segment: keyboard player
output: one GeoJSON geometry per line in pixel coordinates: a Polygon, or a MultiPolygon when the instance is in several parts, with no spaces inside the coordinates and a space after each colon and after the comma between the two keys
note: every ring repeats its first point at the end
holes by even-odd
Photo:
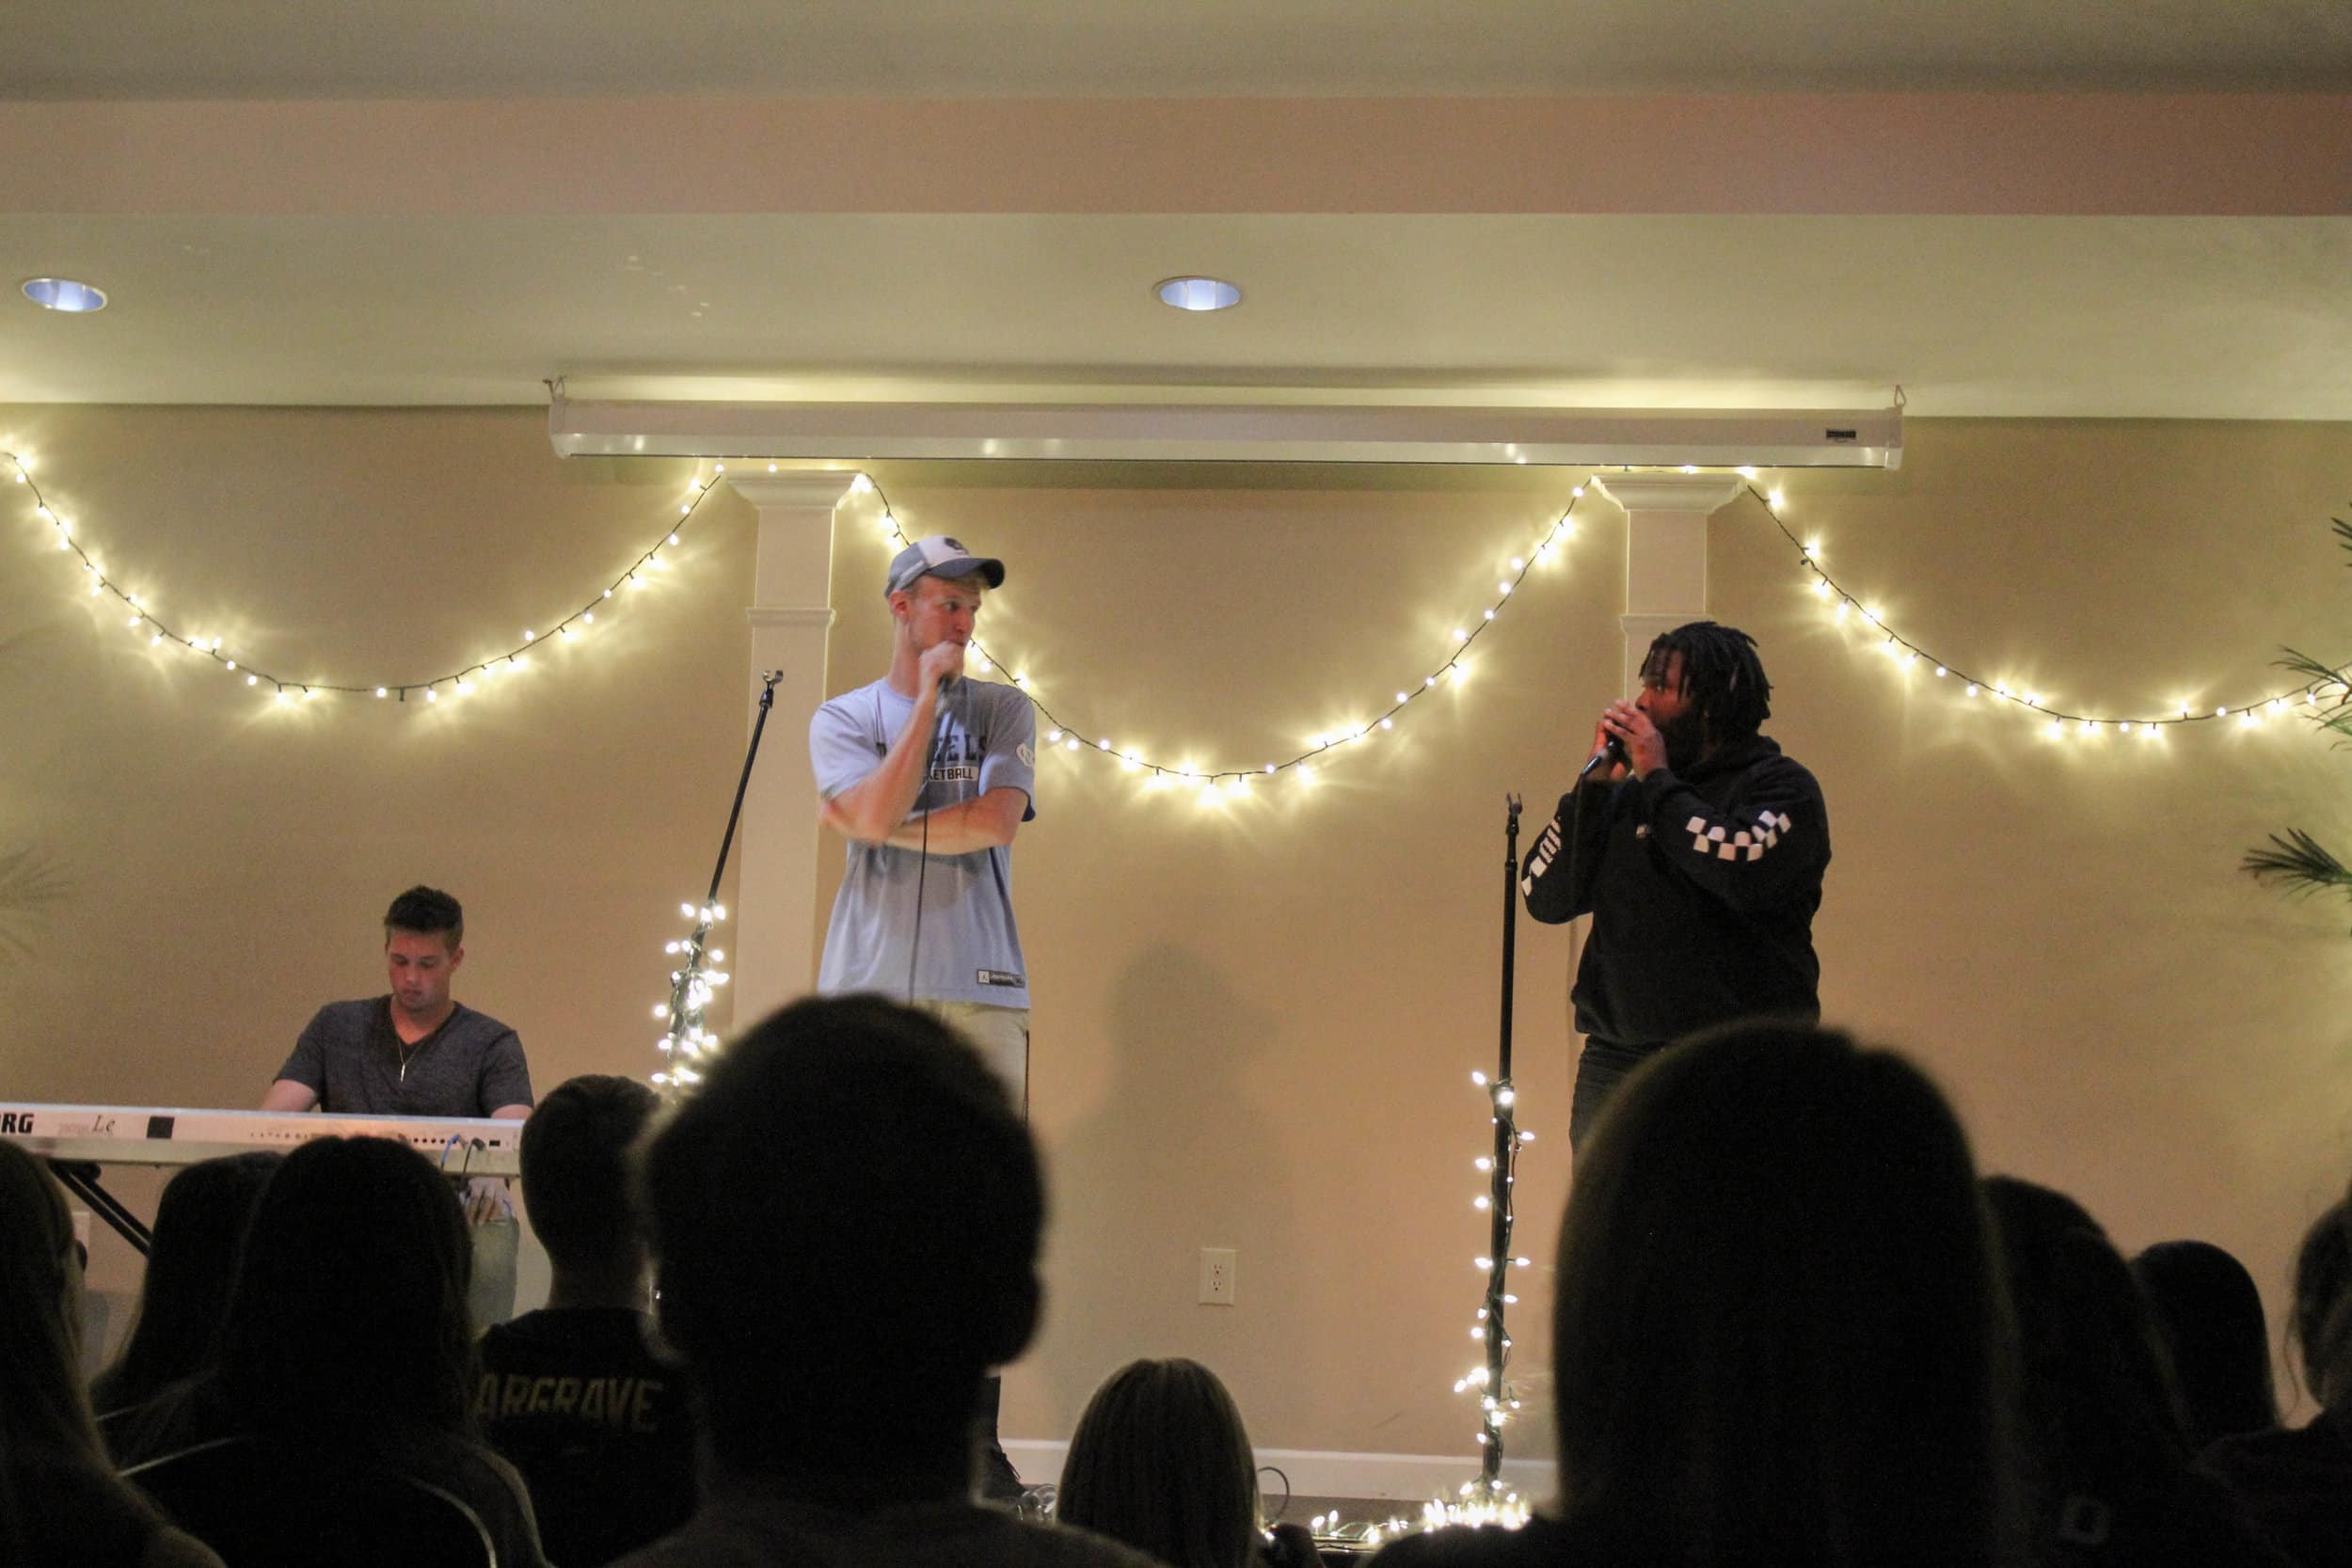
{"type": "Polygon", "coordinates": [[[383,997],[326,1004],[313,1017],[261,1103],[264,1111],[301,1112],[317,1107],[331,1114],[523,1119],[534,1103],[524,1053],[513,1029],[452,999],[451,983],[463,959],[463,911],[457,900],[439,890],[419,885],[397,896],[384,916],[385,952],[390,991],[383,997]]]}

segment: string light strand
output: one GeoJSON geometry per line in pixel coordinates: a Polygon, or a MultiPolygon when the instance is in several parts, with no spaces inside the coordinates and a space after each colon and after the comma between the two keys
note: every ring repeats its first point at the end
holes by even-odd
{"type": "Polygon", "coordinates": [[[694,477],[674,520],[665,523],[661,535],[595,596],[542,632],[528,628],[503,651],[448,673],[419,680],[352,683],[288,677],[256,667],[225,645],[223,638],[190,635],[159,616],[141,594],[132,593],[100,565],[74,533],[72,522],[54,509],[33,475],[33,463],[16,452],[0,451],[15,483],[29,488],[36,516],[53,528],[57,546],[79,560],[90,596],[111,595],[127,613],[124,624],[154,646],[171,644],[206,657],[250,688],[268,688],[276,700],[312,699],[324,694],[365,695],[405,702],[413,693],[437,703],[445,688],[457,696],[471,692],[476,676],[489,677],[523,671],[539,643],[576,641],[596,624],[596,610],[620,593],[645,585],[651,574],[668,564],[663,552],[677,545],[726,467],[718,463],[710,478],[694,477]]]}
{"type": "Polygon", "coordinates": [[[2281,666],[2306,674],[2305,683],[2239,705],[2218,705],[2208,710],[2197,704],[2182,702],[2177,712],[2153,717],[2084,714],[2052,705],[2042,693],[1982,677],[1937,656],[1889,625],[1881,611],[1868,606],[1823,569],[1819,544],[1802,541],[1784,516],[1785,499],[1781,491],[1762,491],[1752,483],[1746,489],[1798,555],[1801,568],[1810,577],[1810,592],[1832,604],[1832,614],[1841,622],[1856,618],[1878,636],[1877,650],[1906,670],[1928,664],[1937,678],[1959,682],[1967,699],[1988,699],[2035,715],[2053,736],[2098,734],[2107,729],[2153,740],[2169,727],[2237,720],[2241,725],[2252,725],[2267,716],[2283,716],[2297,709],[2343,712],[2352,704],[2352,684],[2347,683],[2347,666],[2330,668],[2291,658],[2279,661],[2281,666]]]}
{"type": "Polygon", "coordinates": [[[1485,1292],[1470,1335],[1482,1348],[1483,1359],[1453,1386],[1455,1394],[1476,1398],[1482,1420],[1476,1437],[1481,1449],[1482,1477],[1464,1490],[1480,1504],[1498,1504],[1502,1431],[1521,1406],[1518,1392],[1506,1375],[1512,1343],[1506,1324],[1507,1308],[1519,1301],[1510,1288],[1512,1271],[1532,1267],[1532,1259],[1514,1254],[1516,1168],[1519,1151],[1535,1135],[1516,1126],[1516,1089],[1510,1080],[1477,1070],[1470,1078],[1489,1099],[1495,1154],[1477,1157],[1473,1167],[1489,1178],[1489,1190],[1472,1199],[1472,1207],[1487,1218],[1489,1252],[1472,1258],[1473,1264],[1486,1277],[1485,1292]]]}
{"type": "MultiPolygon", "coordinates": [[[[1499,618],[1536,565],[1552,561],[1574,532],[1576,510],[1586,495],[1586,483],[1573,486],[1569,504],[1522,555],[1512,555],[1497,583],[1496,597],[1453,629],[1449,657],[1420,677],[1419,684],[1397,689],[1388,706],[1375,708],[1373,718],[1315,737],[1302,752],[1255,768],[1222,766],[1205,768],[1157,761],[1136,750],[1117,746],[1107,735],[1089,741],[1089,731],[1057,714],[1032,683],[976,639],[970,644],[981,676],[1001,670],[1030,700],[1048,727],[1042,744],[1073,752],[1090,751],[1115,758],[1127,770],[1210,788],[1248,788],[1253,781],[1287,773],[1311,780],[1316,765],[1347,747],[1359,745],[1391,730],[1412,704],[1440,687],[1469,676],[1470,649],[1499,618]]],[[[850,489],[852,495],[872,494],[881,505],[880,526],[886,541],[900,548],[911,543],[883,490],[867,475],[860,474],[850,489]]]]}
{"type": "Polygon", "coordinates": [[[664,952],[679,964],[670,972],[671,990],[667,1001],[654,1005],[653,1016],[665,1024],[664,1034],[655,1041],[667,1065],[651,1075],[653,1085],[674,1094],[701,1081],[701,1069],[721,1048],[721,1037],[707,1028],[705,1014],[718,989],[728,983],[729,974],[714,966],[724,961],[724,951],[708,945],[713,925],[727,918],[724,906],[715,901],[702,905],[680,904],[681,915],[696,922],[689,938],[666,943],[664,952]]]}
{"type": "MultiPolygon", "coordinates": [[[[33,461],[14,451],[0,451],[9,479],[29,490],[36,516],[52,527],[56,546],[79,562],[89,595],[113,598],[132,634],[197,654],[281,703],[330,694],[438,702],[444,691],[463,696],[482,678],[525,670],[539,643],[575,641],[596,625],[597,610],[614,597],[651,580],[727,468],[715,463],[710,478],[696,475],[661,534],[592,597],[542,631],[532,629],[485,658],[428,678],[358,683],[286,676],[255,666],[217,637],[190,634],[103,569],[33,477],[33,461]]],[[[2322,666],[2302,658],[2279,661],[2306,678],[2299,684],[2239,704],[2179,703],[2177,711],[2126,716],[2083,713],[2046,701],[2041,692],[1979,675],[1944,658],[1890,625],[1883,614],[1825,570],[1819,545],[1802,540],[1787,520],[1783,495],[1756,485],[1754,467],[1742,467],[1748,492],[1794,550],[1813,592],[1839,621],[1856,621],[1876,637],[1876,650],[1905,670],[1927,664],[1938,678],[1955,681],[1966,697],[2007,705],[2040,720],[2053,736],[2116,733],[2153,738],[2171,727],[2236,720],[2242,726],[2303,708],[2306,717],[2352,712],[2352,666],[2322,666]]],[[[1391,729],[1411,705],[1439,686],[1468,675],[1471,647],[1498,619],[1534,565],[1550,558],[1573,531],[1574,515],[1587,485],[1577,484],[1568,506],[1498,581],[1496,597],[1455,628],[1448,656],[1366,720],[1316,736],[1295,754],[1254,768],[1168,763],[1099,737],[1057,712],[1025,674],[1016,673],[977,639],[972,645],[983,676],[999,668],[1030,696],[1049,728],[1043,738],[1048,746],[1101,752],[1152,779],[1246,789],[1254,780],[1287,773],[1311,780],[1317,764],[1391,729]]],[[[901,547],[909,541],[880,485],[861,472],[850,490],[879,498],[885,537],[901,547]]]]}

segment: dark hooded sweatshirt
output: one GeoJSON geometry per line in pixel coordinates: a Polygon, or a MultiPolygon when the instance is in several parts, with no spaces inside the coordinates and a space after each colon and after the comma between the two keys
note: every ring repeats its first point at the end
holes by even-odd
{"type": "Polygon", "coordinates": [[[1571,788],[1521,865],[1521,892],[1534,919],[1555,925],[1590,911],[1594,916],[1573,992],[1577,1030],[1627,1047],[1657,1045],[1703,1027],[1759,1015],[1817,1022],[1819,966],[1809,931],[1831,855],[1825,804],[1816,779],[1769,738],[1758,735],[1677,774],[1662,767],[1639,779],[1584,784],[1580,845],[1570,853],[1580,791],[1571,788]]]}

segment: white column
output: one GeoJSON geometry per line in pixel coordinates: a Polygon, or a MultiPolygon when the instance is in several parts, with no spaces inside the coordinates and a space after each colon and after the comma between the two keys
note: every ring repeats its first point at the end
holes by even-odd
{"type": "Polygon", "coordinates": [[[726,478],[758,512],[758,534],[753,602],[746,614],[752,627],[749,690],[755,722],[764,672],[781,671],[738,832],[739,882],[727,938],[713,939],[731,950],[732,1031],[741,1032],[777,1006],[808,992],[814,981],[818,932],[815,904],[819,849],[817,794],[807,753],[808,723],[825,696],[834,509],[857,477],[851,472],[815,471],[726,478]]]}
{"type": "Polygon", "coordinates": [[[1621,625],[1625,639],[1623,691],[1629,694],[1639,687],[1641,664],[1653,640],[1661,633],[1707,615],[1707,524],[1710,514],[1740,494],[1745,483],[1737,475],[1716,474],[1642,473],[1600,476],[1596,481],[1626,513],[1628,531],[1626,601],[1621,625]]]}

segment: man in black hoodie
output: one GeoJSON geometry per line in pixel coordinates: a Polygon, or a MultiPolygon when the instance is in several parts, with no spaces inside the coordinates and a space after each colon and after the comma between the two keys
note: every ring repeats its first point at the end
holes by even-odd
{"type": "Polygon", "coordinates": [[[1647,1055],[1693,1030],[1757,1015],[1817,1022],[1819,966],[1810,934],[1830,854],[1826,806],[1815,778],[1756,730],[1769,714],[1769,684],[1750,635],[1703,620],[1661,634],[1647,650],[1638,696],[1610,705],[1596,726],[1592,757],[1523,863],[1521,890],[1534,918],[1556,925],[1588,912],[1594,916],[1573,991],[1576,1028],[1584,1037],[1571,1112],[1571,1141],[1580,1144],[1613,1086],[1647,1055]]]}

